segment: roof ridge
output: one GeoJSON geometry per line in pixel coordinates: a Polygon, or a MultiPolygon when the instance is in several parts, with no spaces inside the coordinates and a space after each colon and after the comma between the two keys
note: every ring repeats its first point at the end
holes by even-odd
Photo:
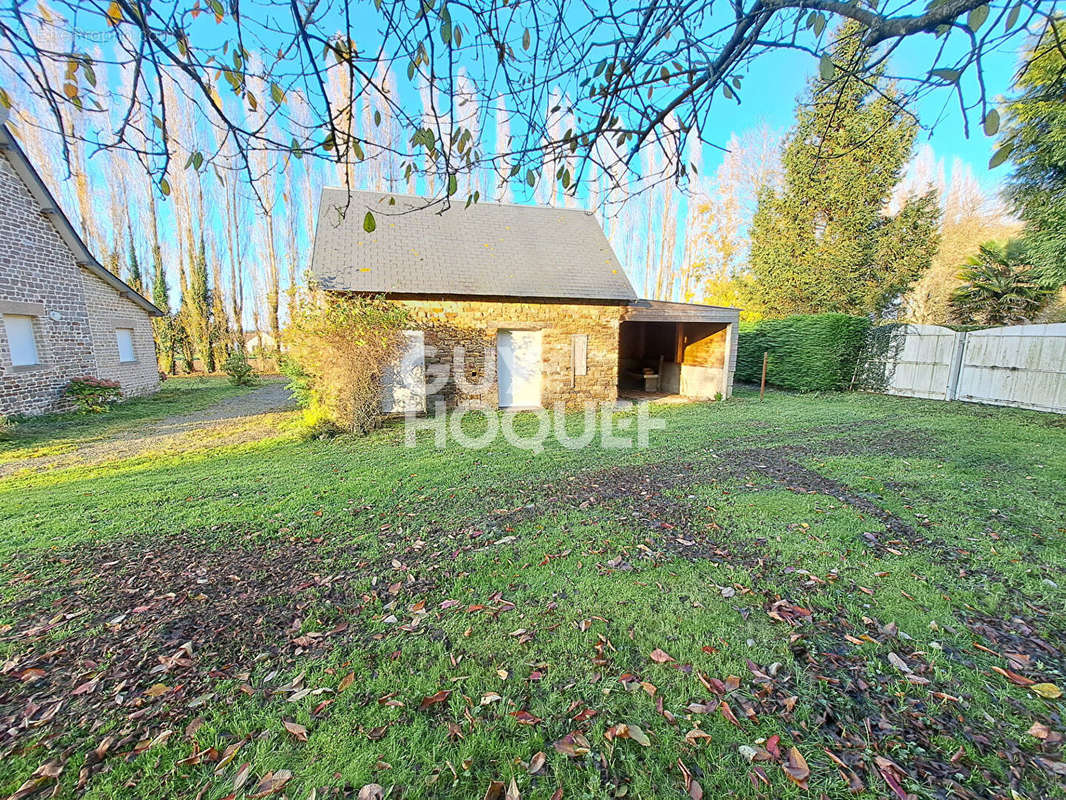
{"type": "MultiPolygon", "coordinates": [[[[588,216],[595,216],[595,212],[586,209],[582,207],[570,207],[497,201],[491,200],[484,200],[471,204],[478,206],[494,206],[574,212],[578,212],[588,216]]],[[[391,197],[429,201],[433,204],[437,204],[442,200],[421,195],[395,192],[382,192],[375,190],[351,189],[335,186],[323,186],[321,191],[346,191],[356,194],[374,195],[384,197],[391,196],[391,197]]],[[[452,204],[456,207],[466,207],[465,202],[452,204]]]]}

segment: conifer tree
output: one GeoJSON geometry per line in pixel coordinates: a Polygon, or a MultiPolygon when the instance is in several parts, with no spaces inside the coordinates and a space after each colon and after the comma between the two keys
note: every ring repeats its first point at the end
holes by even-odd
{"type": "Polygon", "coordinates": [[[1006,141],[993,161],[1008,153],[1014,170],[1008,184],[1008,195],[1016,211],[1025,223],[1024,239],[1027,257],[1034,267],[1036,276],[1049,288],[1066,285],[1066,44],[1066,19],[1060,18],[1048,22],[1041,36],[1027,56],[1015,82],[1015,88],[1020,92],[1007,106],[1008,121],[1006,141]]]}
{"type": "Polygon", "coordinates": [[[788,139],[783,156],[784,188],[762,192],[752,225],[751,274],[746,306],[769,316],[837,311],[854,314],[877,314],[925,270],[936,251],[938,210],[934,193],[911,198],[894,218],[883,213],[911,154],[916,132],[915,122],[897,102],[892,88],[876,70],[867,69],[870,53],[862,44],[862,28],[851,22],[838,30],[831,60],[823,61],[819,76],[812,82],[807,100],[798,106],[796,125],[788,139]]]}

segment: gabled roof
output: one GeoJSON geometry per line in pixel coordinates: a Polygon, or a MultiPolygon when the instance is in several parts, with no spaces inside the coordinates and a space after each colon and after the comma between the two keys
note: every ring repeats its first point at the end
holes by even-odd
{"type": "Polygon", "coordinates": [[[151,316],[160,316],[164,313],[147,299],[100,264],[87,247],[6,125],[7,112],[0,108],[0,153],[6,156],[13,168],[73,255],[76,264],[114,288],[120,295],[141,307],[151,316]]]}
{"type": "Polygon", "coordinates": [[[625,301],[636,300],[636,295],[595,217],[581,210],[491,203],[464,204],[456,201],[446,212],[426,198],[384,193],[350,192],[345,189],[327,188],[322,192],[312,263],[313,276],[324,290],[377,293],[625,301]],[[369,234],[363,228],[367,210],[373,213],[377,228],[369,234]]]}

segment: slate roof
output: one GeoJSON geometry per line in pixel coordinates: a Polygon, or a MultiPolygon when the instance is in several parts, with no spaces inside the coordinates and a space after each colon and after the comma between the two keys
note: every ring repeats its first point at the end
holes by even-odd
{"type": "Polygon", "coordinates": [[[595,217],[581,210],[479,202],[468,207],[458,201],[442,214],[439,204],[428,208],[424,198],[384,193],[352,192],[350,204],[346,189],[324,188],[321,198],[311,271],[324,290],[382,293],[628,301],[637,297],[595,217]],[[373,212],[377,227],[371,234],[363,230],[367,209],[373,212]]]}

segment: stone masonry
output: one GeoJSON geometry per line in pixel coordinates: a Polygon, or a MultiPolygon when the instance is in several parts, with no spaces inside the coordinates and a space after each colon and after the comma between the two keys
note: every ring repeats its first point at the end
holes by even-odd
{"type": "MultiPolygon", "coordinates": [[[[432,375],[436,365],[452,366],[453,349],[457,344],[465,348],[466,378],[471,385],[481,383],[486,348],[495,348],[498,330],[540,330],[542,334],[542,405],[550,408],[557,400],[575,407],[587,401],[613,401],[617,399],[617,383],[620,306],[573,302],[465,299],[393,299],[406,307],[412,315],[411,329],[424,331],[427,376],[432,375]],[[587,335],[587,375],[575,375],[572,363],[572,337],[575,333],[587,335]]],[[[463,391],[452,377],[441,394],[427,396],[427,406],[431,411],[435,401],[442,400],[449,405],[463,404],[470,407],[495,408],[498,404],[497,382],[486,383],[484,391],[463,391]]]]}
{"type": "Polygon", "coordinates": [[[14,367],[11,362],[10,347],[4,325],[0,322],[0,415],[37,414],[70,408],[62,392],[72,378],[88,375],[119,381],[126,397],[156,391],[159,381],[150,321],[146,311],[80,265],[10,164],[6,155],[0,155],[0,313],[32,316],[40,365],[14,367]],[[132,328],[136,361],[120,363],[115,329],[132,328]]]}

